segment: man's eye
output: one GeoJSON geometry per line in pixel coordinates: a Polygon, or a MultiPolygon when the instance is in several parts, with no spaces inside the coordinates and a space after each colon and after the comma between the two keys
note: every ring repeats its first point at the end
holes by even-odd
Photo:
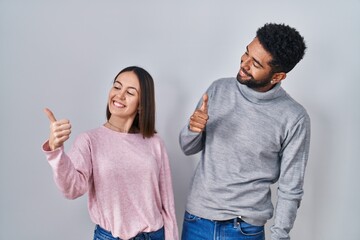
{"type": "Polygon", "coordinates": [[[260,66],[258,64],[254,63],[253,62],[253,66],[256,68],[260,68],[260,66]]]}

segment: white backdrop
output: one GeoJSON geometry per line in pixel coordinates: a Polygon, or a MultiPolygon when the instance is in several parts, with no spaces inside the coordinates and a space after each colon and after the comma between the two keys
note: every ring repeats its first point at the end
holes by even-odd
{"type": "Polygon", "coordinates": [[[359,133],[360,113],[358,88],[360,87],[359,61],[360,51],[360,0],[328,1],[292,1],[188,0],[177,1],[165,0],[135,0],[131,1],[111,0],[96,1],[92,0],[57,1],[51,0],[0,0],[0,107],[1,111],[0,160],[0,239],[91,239],[94,225],[90,222],[87,210],[87,196],[72,201],[64,199],[53,182],[51,170],[41,151],[41,146],[48,136],[49,123],[43,112],[44,107],[50,107],[57,117],[70,119],[73,126],[72,138],[64,145],[67,149],[76,135],[84,131],[97,127],[104,123],[107,94],[113,78],[119,70],[130,65],[138,65],[148,70],[155,78],[157,105],[157,130],[166,143],[172,166],[177,216],[180,229],[189,184],[198,156],[185,157],[178,146],[178,133],[189,117],[202,94],[212,81],[222,77],[235,76],[238,70],[240,57],[260,26],[267,22],[285,23],[297,28],[306,39],[308,49],[304,59],[289,75],[282,85],[290,94],[307,108],[312,120],[312,137],[310,158],[306,174],[305,193],[291,237],[295,240],[326,240],[345,239],[352,240],[359,239],[360,194],[359,189],[360,154],[359,133]]]}

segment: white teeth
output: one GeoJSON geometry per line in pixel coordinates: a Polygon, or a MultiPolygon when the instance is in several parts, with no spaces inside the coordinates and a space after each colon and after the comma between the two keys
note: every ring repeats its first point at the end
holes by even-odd
{"type": "Polygon", "coordinates": [[[126,107],[124,105],[118,102],[114,101],[113,102],[114,106],[121,108],[126,107]]]}
{"type": "Polygon", "coordinates": [[[251,78],[246,74],[244,74],[246,73],[241,70],[240,72],[240,76],[244,78],[251,78]]]}
{"type": "Polygon", "coordinates": [[[241,69],[240,74],[243,78],[244,77],[247,76],[241,69]]]}

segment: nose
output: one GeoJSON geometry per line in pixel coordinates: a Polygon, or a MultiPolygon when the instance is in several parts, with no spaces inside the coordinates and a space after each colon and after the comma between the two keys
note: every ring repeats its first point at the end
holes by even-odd
{"type": "Polygon", "coordinates": [[[124,100],[125,98],[125,93],[127,92],[123,91],[119,91],[118,96],[121,100],[124,100]]]}
{"type": "Polygon", "coordinates": [[[250,71],[250,58],[248,58],[245,56],[244,55],[241,59],[241,67],[248,71],[249,69],[250,71]]]}

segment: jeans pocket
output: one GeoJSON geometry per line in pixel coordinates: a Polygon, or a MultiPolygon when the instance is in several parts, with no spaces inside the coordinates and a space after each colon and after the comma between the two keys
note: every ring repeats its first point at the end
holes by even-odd
{"type": "Polygon", "coordinates": [[[193,215],[186,211],[184,215],[184,221],[191,222],[192,222],[196,221],[200,219],[200,217],[198,217],[194,215],[193,215]]]}
{"type": "Polygon", "coordinates": [[[264,233],[264,226],[257,226],[249,224],[243,221],[242,221],[238,227],[239,231],[241,231],[242,234],[246,236],[252,236],[259,235],[263,233],[264,233]]]}

